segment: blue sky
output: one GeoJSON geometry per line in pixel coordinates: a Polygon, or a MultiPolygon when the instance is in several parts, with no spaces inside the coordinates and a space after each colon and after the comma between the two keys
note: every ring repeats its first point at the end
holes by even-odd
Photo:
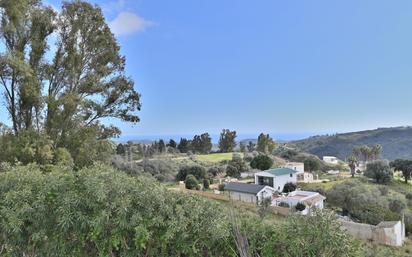
{"type": "MultiPolygon", "coordinates": [[[[121,127],[125,136],[138,136],[168,134],[192,134],[206,131],[217,133],[223,128],[236,129],[239,133],[250,134],[262,131],[276,134],[295,133],[329,133],[412,124],[412,28],[412,1],[347,0],[343,1],[317,0],[308,1],[242,0],[173,0],[94,0],[100,5],[117,36],[127,60],[127,73],[135,80],[136,88],[142,95],[141,122],[136,125],[114,122],[121,127]]],[[[58,7],[60,1],[47,1],[58,7]]]]}

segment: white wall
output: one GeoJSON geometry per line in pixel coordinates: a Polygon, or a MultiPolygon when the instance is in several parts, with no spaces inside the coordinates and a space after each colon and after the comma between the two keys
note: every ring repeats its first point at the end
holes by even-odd
{"type": "Polygon", "coordinates": [[[259,202],[263,200],[265,198],[272,198],[273,194],[276,191],[270,187],[267,187],[259,193],[258,193],[257,197],[258,195],[258,200],[259,202]]]}
{"type": "Polygon", "coordinates": [[[292,162],[291,163],[287,163],[287,164],[283,166],[286,168],[288,168],[298,171],[298,174],[303,173],[304,173],[304,163],[292,162]]]}
{"type": "Polygon", "coordinates": [[[284,185],[289,182],[297,183],[297,178],[296,173],[292,173],[292,177],[291,178],[290,174],[286,174],[281,176],[276,176],[274,179],[274,189],[280,192],[284,191],[283,190],[284,185]]]}
{"type": "Polygon", "coordinates": [[[256,202],[257,199],[259,203],[261,201],[265,198],[272,198],[272,196],[275,191],[275,190],[269,187],[266,187],[266,188],[256,195],[247,193],[237,192],[233,191],[229,191],[229,198],[233,200],[240,201],[257,203],[256,202]]]}
{"type": "Polygon", "coordinates": [[[250,202],[256,203],[256,195],[252,194],[243,193],[239,192],[229,191],[229,198],[233,200],[239,201],[250,202]]]}

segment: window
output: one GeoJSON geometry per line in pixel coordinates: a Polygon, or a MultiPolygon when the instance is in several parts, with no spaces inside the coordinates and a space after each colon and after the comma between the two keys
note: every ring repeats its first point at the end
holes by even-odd
{"type": "Polygon", "coordinates": [[[290,177],[293,177],[293,174],[291,172],[290,177]]]}
{"type": "Polygon", "coordinates": [[[261,185],[265,185],[273,187],[273,179],[272,177],[268,177],[258,176],[258,184],[261,185]]]}

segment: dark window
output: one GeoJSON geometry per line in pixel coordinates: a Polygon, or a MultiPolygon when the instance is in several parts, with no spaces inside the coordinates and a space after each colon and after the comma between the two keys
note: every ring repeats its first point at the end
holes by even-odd
{"type": "Polygon", "coordinates": [[[290,174],[290,177],[293,177],[293,174],[290,174]]]}
{"type": "Polygon", "coordinates": [[[273,187],[274,183],[273,185],[273,179],[272,177],[268,177],[258,176],[258,185],[265,185],[273,187]]]}

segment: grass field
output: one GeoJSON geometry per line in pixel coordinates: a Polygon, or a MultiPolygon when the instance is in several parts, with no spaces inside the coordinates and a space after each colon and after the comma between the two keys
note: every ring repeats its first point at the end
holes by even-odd
{"type": "MultiPolygon", "coordinates": [[[[213,153],[211,154],[202,155],[198,155],[194,158],[199,161],[206,162],[216,163],[227,160],[231,160],[233,156],[234,153],[213,153]]],[[[243,153],[235,153],[241,155],[243,158],[243,153]]]]}

